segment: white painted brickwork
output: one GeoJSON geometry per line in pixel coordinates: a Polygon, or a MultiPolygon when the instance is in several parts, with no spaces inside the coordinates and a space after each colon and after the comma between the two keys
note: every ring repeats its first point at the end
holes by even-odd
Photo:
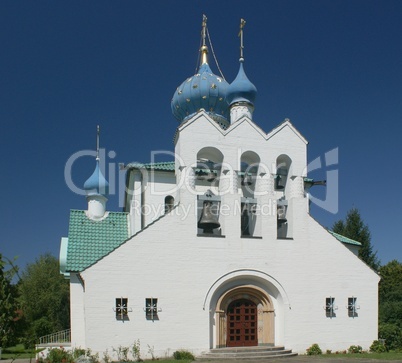
{"type": "MultiPolygon", "coordinates": [[[[377,294],[378,276],[352,252],[309,216],[303,190],[303,178],[306,174],[306,140],[286,121],[267,136],[250,120],[243,118],[226,131],[220,129],[202,112],[180,127],[175,149],[180,152],[182,174],[195,163],[197,154],[203,147],[215,147],[221,151],[225,161],[236,170],[240,169],[240,155],[249,149],[259,155],[261,163],[271,168],[258,176],[259,188],[268,188],[268,194],[257,197],[258,203],[274,203],[283,192],[275,192],[271,167],[279,155],[286,153],[292,160],[289,176],[294,177],[286,187],[292,215],[292,239],[277,239],[276,208],[268,215],[258,216],[258,238],[240,238],[240,214],[232,212],[225,216],[220,216],[223,238],[197,237],[196,196],[184,187],[174,196],[179,205],[170,213],[153,224],[81,274],[85,284],[85,292],[77,279],[71,278],[72,335],[73,345],[92,349],[96,352],[112,351],[113,347],[132,345],[135,340],[140,339],[143,358],[147,355],[149,345],[154,348],[154,354],[159,357],[170,355],[177,349],[187,349],[197,354],[217,346],[216,314],[217,302],[225,292],[236,286],[251,285],[265,291],[274,306],[274,343],[301,353],[315,342],[323,349],[343,350],[354,344],[367,349],[377,335],[377,294]],[[162,310],[155,321],[147,320],[144,312],[145,298],[158,298],[158,305],[162,310]],[[129,320],[117,321],[114,312],[115,299],[121,297],[128,298],[129,320]],[[324,307],[326,297],[335,297],[336,317],[327,318],[324,307]],[[358,317],[348,317],[348,297],[357,297],[358,317]],[[183,218],[183,209],[189,216],[183,218]]],[[[229,192],[221,197],[221,202],[233,207],[243,195],[229,192]]],[[[161,174],[156,180],[158,190],[171,188],[170,180],[161,174]],[[165,177],[165,184],[159,182],[165,177]]],[[[145,198],[149,203],[163,204],[164,196],[155,196],[147,192],[145,198]]],[[[131,216],[132,230],[139,231],[139,216],[131,216]]],[[[185,178],[197,190],[193,174],[185,178]]],[[[149,216],[145,224],[149,223],[157,216],[149,216]]]]}

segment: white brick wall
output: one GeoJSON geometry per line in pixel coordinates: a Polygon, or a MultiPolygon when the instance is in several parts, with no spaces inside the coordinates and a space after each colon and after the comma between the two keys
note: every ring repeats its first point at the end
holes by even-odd
{"type": "MultiPolygon", "coordinates": [[[[76,279],[71,282],[73,345],[90,348],[96,352],[112,351],[114,347],[132,345],[135,340],[140,339],[143,357],[152,346],[156,356],[170,355],[175,350],[183,348],[198,354],[216,346],[216,336],[214,314],[217,301],[223,292],[234,286],[245,284],[259,286],[271,297],[275,310],[275,343],[302,353],[313,343],[318,343],[322,349],[343,350],[354,344],[362,345],[365,350],[377,336],[377,292],[378,276],[346,247],[338,241],[308,215],[304,193],[292,192],[293,239],[278,240],[276,234],[276,214],[261,215],[259,222],[262,239],[240,238],[240,215],[220,216],[224,238],[197,237],[196,196],[182,187],[180,194],[180,205],[170,213],[82,273],[85,284],[85,293],[76,279]],[[162,311],[157,321],[145,320],[145,298],[157,298],[162,311]],[[115,299],[121,297],[128,298],[129,320],[124,322],[116,320],[114,310],[115,299]],[[335,319],[327,318],[324,310],[325,298],[333,296],[338,307],[335,319]],[[358,317],[350,318],[346,307],[350,296],[357,297],[358,317]],[[183,219],[184,211],[191,210],[187,217],[183,219]]],[[[239,167],[238,159],[245,150],[252,150],[258,154],[262,163],[271,166],[279,155],[285,153],[292,159],[292,174],[299,178],[305,175],[306,159],[306,143],[288,123],[268,136],[247,120],[239,121],[231,132],[218,130],[202,112],[182,127],[176,145],[182,159],[182,166],[189,166],[196,161],[197,152],[205,146],[217,147],[235,170],[239,167]]],[[[232,206],[242,198],[240,194],[228,194],[222,197],[222,202],[232,206]]],[[[172,187],[169,180],[162,180],[162,176],[156,180],[158,191],[172,187]]],[[[156,204],[160,203],[164,197],[147,194],[146,201],[156,204]]],[[[265,196],[258,200],[267,203],[270,199],[265,196]]],[[[273,183],[266,183],[271,189],[273,183]]]]}

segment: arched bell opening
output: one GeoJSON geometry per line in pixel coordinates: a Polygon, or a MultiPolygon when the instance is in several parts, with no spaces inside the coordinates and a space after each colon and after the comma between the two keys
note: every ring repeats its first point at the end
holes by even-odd
{"type": "Polygon", "coordinates": [[[174,197],[170,195],[169,195],[165,197],[164,204],[164,211],[166,215],[168,213],[173,209],[174,205],[174,197]]]}
{"type": "Polygon", "coordinates": [[[214,147],[205,147],[198,151],[195,165],[194,169],[196,179],[195,183],[196,191],[203,192],[209,189],[214,191],[217,194],[219,190],[219,183],[221,171],[221,167],[224,159],[222,152],[218,149],[214,147]]]}
{"type": "Polygon", "coordinates": [[[288,155],[283,154],[279,156],[278,156],[276,160],[276,164],[275,185],[275,189],[276,191],[285,192],[286,187],[292,161],[288,155]]]}
{"type": "Polygon", "coordinates": [[[255,197],[256,186],[257,182],[257,177],[260,165],[260,159],[259,155],[252,151],[246,151],[241,155],[240,160],[239,176],[241,192],[240,214],[241,232],[242,237],[254,237],[258,221],[257,211],[258,209],[258,201],[255,197]]]}
{"type": "Polygon", "coordinates": [[[291,212],[292,208],[287,196],[289,194],[287,188],[288,182],[291,174],[290,173],[292,161],[288,155],[283,154],[277,157],[276,164],[275,189],[277,192],[277,204],[276,208],[277,222],[277,239],[283,239],[292,238],[292,223],[291,212]]]}
{"type": "Polygon", "coordinates": [[[260,158],[258,154],[252,151],[246,151],[241,155],[240,160],[239,176],[241,191],[242,189],[242,195],[245,197],[253,198],[256,184],[256,178],[257,178],[260,161],[260,158]]]}

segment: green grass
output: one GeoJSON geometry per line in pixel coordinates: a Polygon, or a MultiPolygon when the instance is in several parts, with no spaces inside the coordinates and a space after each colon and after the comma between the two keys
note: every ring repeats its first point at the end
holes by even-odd
{"type": "Polygon", "coordinates": [[[348,359],[352,360],[359,359],[386,360],[393,360],[402,361],[402,353],[390,352],[384,353],[367,353],[345,354],[325,354],[313,356],[309,356],[312,360],[316,358],[319,359],[348,359]]]}
{"type": "Polygon", "coordinates": [[[2,351],[1,358],[2,360],[11,359],[24,359],[35,358],[35,350],[25,349],[22,343],[17,345],[12,347],[4,348],[2,351]]]}

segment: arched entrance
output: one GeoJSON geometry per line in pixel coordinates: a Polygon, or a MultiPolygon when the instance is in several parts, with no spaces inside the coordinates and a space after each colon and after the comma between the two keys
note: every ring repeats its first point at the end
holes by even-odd
{"type": "Polygon", "coordinates": [[[216,336],[216,347],[240,346],[275,345],[274,326],[275,321],[273,304],[265,291],[258,287],[251,285],[245,285],[233,288],[227,291],[218,299],[215,312],[216,336]]]}
{"type": "Polygon", "coordinates": [[[257,313],[257,306],[253,301],[245,299],[238,299],[240,300],[235,300],[230,303],[227,312],[227,337],[226,341],[228,347],[249,346],[254,346],[258,345],[257,313]]]}

